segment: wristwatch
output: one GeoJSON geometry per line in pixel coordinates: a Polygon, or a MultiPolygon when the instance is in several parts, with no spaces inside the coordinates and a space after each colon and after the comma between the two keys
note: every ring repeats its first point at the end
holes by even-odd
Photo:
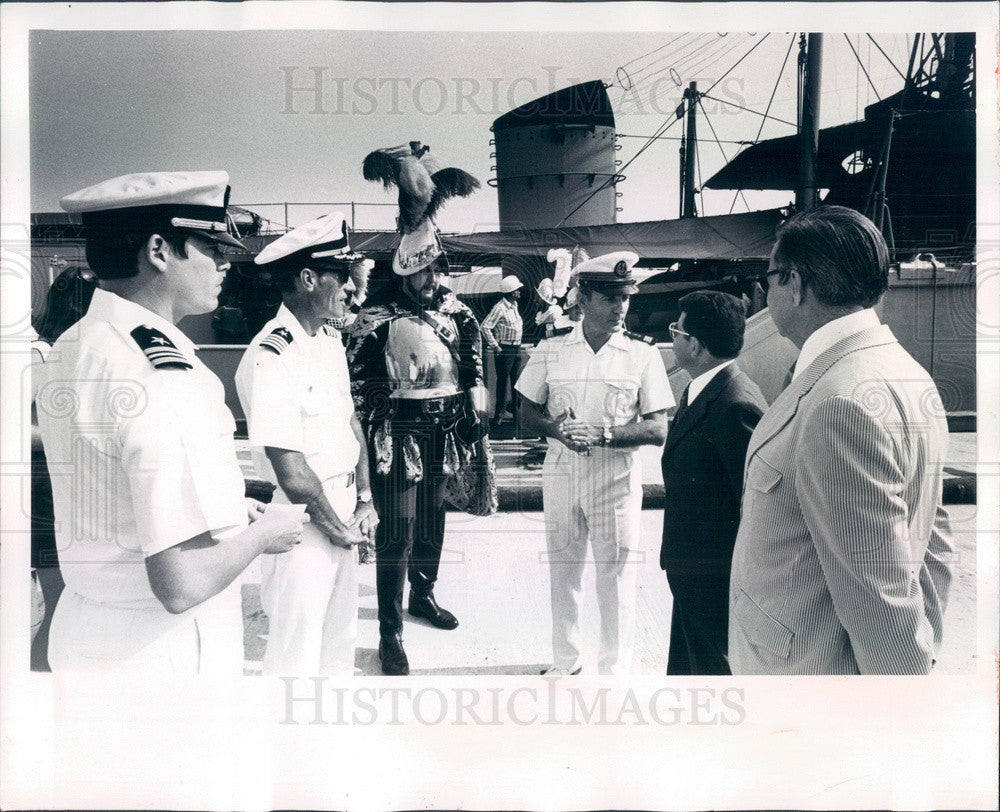
{"type": "Polygon", "coordinates": [[[603,430],[603,440],[602,445],[606,447],[610,446],[612,442],[612,436],[611,427],[605,426],[603,430]]]}
{"type": "Polygon", "coordinates": [[[357,492],[357,502],[370,503],[373,499],[373,495],[370,489],[365,489],[367,490],[357,492]]]}

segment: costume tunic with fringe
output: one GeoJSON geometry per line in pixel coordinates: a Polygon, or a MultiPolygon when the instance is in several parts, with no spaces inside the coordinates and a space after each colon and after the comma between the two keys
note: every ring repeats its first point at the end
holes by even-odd
{"type": "Polygon", "coordinates": [[[357,413],[365,426],[372,453],[370,458],[377,474],[387,475],[393,464],[392,437],[401,441],[406,457],[407,481],[420,481],[426,464],[403,425],[425,423],[442,426],[446,434],[445,458],[441,462],[443,472],[450,475],[469,460],[472,444],[478,440],[470,419],[466,417],[466,392],[484,382],[479,324],[469,308],[449,293],[438,297],[434,307],[423,311],[404,295],[390,293],[378,300],[370,300],[345,332],[352,390],[357,413]]]}
{"type": "Polygon", "coordinates": [[[483,385],[480,328],[471,311],[451,294],[439,296],[434,307],[423,311],[399,290],[367,303],[346,331],[347,354],[356,411],[366,429],[373,495],[381,519],[376,536],[376,578],[380,634],[393,634],[402,631],[402,592],[408,576],[413,595],[430,596],[436,582],[444,535],[447,484],[475,464],[480,448],[488,442],[467,405],[469,388],[483,385]]]}

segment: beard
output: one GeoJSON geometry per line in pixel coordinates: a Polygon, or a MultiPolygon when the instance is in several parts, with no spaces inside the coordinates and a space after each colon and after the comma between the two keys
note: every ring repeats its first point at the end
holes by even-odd
{"type": "Polygon", "coordinates": [[[429,307],[434,304],[438,289],[436,285],[430,284],[420,288],[418,292],[418,300],[421,305],[425,307],[429,307]]]}
{"type": "Polygon", "coordinates": [[[420,287],[416,288],[408,284],[406,286],[406,291],[411,298],[421,307],[428,308],[435,304],[439,286],[432,281],[420,287]]]}

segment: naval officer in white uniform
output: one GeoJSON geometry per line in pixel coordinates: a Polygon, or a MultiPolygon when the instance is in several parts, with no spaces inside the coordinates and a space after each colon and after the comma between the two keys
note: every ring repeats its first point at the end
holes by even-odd
{"type": "Polygon", "coordinates": [[[306,505],[309,520],[304,527],[301,543],[291,554],[262,562],[261,603],[269,619],[268,641],[263,663],[263,674],[284,675],[306,674],[353,675],[358,611],[357,545],[373,538],[378,521],[368,481],[368,459],[362,430],[354,411],[344,347],[338,333],[327,321],[344,318],[347,298],[356,290],[350,275],[353,268],[366,260],[350,248],[346,220],[338,211],[309,222],[264,247],[254,262],[281,292],[282,303],[274,317],[251,342],[235,374],[238,394],[247,419],[251,452],[258,475],[278,484],[274,501],[306,505]]]}
{"type": "Polygon", "coordinates": [[[641,543],[642,469],[635,449],[642,445],[663,445],[667,429],[667,410],[675,405],[662,360],[651,339],[624,331],[624,320],[635,285],[630,270],[639,257],[631,252],[616,252],[591,259],[577,266],[583,320],[537,345],[516,385],[522,396],[521,418],[526,434],[540,433],[549,439],[543,470],[543,498],[551,583],[553,664],[542,673],[577,674],[581,669],[581,643],[578,619],[582,578],[589,545],[594,561],[601,626],[598,668],[600,674],[628,674],[634,646],[637,558],[641,543]]]}
{"type": "Polygon", "coordinates": [[[248,503],[233,441],[234,420],[225,405],[222,382],[196,357],[194,344],[174,325],[185,316],[213,311],[228,264],[221,246],[242,246],[225,228],[228,174],[221,172],[145,172],[116,178],[64,197],[63,209],[80,214],[87,231],[86,257],[100,284],[83,319],[55,343],[42,370],[37,400],[39,423],[52,481],[60,565],[67,586],[57,605],[50,633],[49,660],[53,670],[98,669],[161,674],[242,674],[243,659],[241,604],[237,578],[260,553],[284,553],[299,541],[302,521],[263,512],[259,503],[248,503]]]}

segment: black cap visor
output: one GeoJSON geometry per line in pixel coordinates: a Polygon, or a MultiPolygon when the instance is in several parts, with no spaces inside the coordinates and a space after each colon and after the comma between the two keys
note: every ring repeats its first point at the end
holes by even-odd
{"type": "Polygon", "coordinates": [[[248,250],[244,244],[227,231],[206,230],[186,227],[175,227],[181,231],[205,238],[212,241],[233,247],[248,250]]]}
{"type": "Polygon", "coordinates": [[[594,281],[579,279],[579,286],[581,290],[590,290],[610,295],[619,294],[633,295],[638,292],[638,286],[633,279],[621,279],[594,281]]]}
{"type": "Polygon", "coordinates": [[[88,231],[146,231],[152,233],[167,226],[217,242],[246,250],[244,245],[230,233],[226,225],[226,211],[224,207],[172,204],[156,205],[86,212],[81,215],[81,221],[88,231]]]}

